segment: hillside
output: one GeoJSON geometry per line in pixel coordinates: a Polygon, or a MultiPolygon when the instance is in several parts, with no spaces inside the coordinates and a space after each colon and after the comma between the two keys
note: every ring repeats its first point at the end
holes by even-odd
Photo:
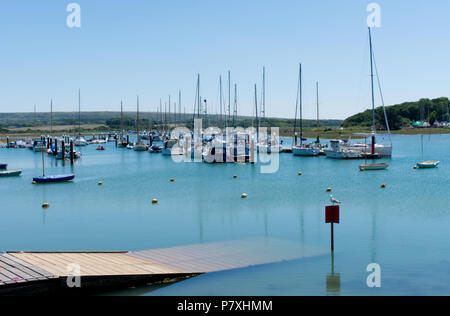
{"type": "MultiPolygon", "coordinates": [[[[441,122],[449,120],[448,115],[450,100],[445,97],[434,99],[424,99],[414,102],[407,102],[400,104],[386,107],[386,111],[390,128],[393,130],[398,130],[405,126],[410,125],[417,121],[426,119],[431,124],[437,121],[441,122]],[[421,113],[421,109],[423,109],[423,113],[421,113]]],[[[370,127],[372,124],[372,110],[368,110],[350,117],[345,120],[342,126],[346,128],[349,127],[370,127]]],[[[382,107],[376,108],[376,123],[381,129],[385,129],[385,121],[382,107]]]]}

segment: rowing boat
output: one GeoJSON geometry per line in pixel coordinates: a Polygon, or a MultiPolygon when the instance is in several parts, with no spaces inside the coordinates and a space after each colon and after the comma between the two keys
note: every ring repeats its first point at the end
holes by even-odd
{"type": "Polygon", "coordinates": [[[427,161],[425,162],[417,163],[417,167],[422,169],[431,168],[437,168],[440,163],[440,161],[427,161]]]}
{"type": "Polygon", "coordinates": [[[381,170],[384,170],[388,168],[389,166],[389,164],[385,163],[380,163],[378,164],[364,164],[359,166],[360,170],[363,171],[381,170]]]}
{"type": "Polygon", "coordinates": [[[0,171],[0,177],[6,177],[19,176],[22,172],[22,170],[11,170],[9,171],[0,171]]]}

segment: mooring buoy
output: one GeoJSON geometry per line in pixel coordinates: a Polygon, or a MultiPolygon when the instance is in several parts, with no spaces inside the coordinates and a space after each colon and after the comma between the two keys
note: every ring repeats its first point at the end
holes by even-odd
{"type": "Polygon", "coordinates": [[[152,204],[157,204],[158,203],[158,199],[153,199],[152,202],[152,204]]]}
{"type": "Polygon", "coordinates": [[[43,203],[42,206],[42,208],[48,208],[50,206],[49,203],[45,202],[47,203],[43,203]]]}
{"type": "Polygon", "coordinates": [[[248,197],[248,194],[244,193],[241,195],[241,199],[242,198],[244,199],[248,197]]]}
{"type": "Polygon", "coordinates": [[[332,188],[328,188],[327,187],[326,192],[331,192],[332,190],[332,188]]]}

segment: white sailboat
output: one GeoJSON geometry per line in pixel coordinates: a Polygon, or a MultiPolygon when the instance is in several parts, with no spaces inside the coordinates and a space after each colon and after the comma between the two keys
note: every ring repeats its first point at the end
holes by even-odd
{"type": "Polygon", "coordinates": [[[139,119],[140,121],[139,114],[139,97],[137,97],[137,139],[138,137],[137,142],[138,143],[134,144],[133,149],[135,151],[147,151],[147,149],[148,149],[146,144],[142,142],[140,133],[139,128],[139,119]]]}
{"type": "Polygon", "coordinates": [[[296,156],[318,156],[320,152],[320,149],[308,144],[304,144],[305,139],[303,137],[303,120],[302,105],[303,107],[302,100],[302,66],[300,63],[299,72],[298,89],[296,105],[296,114],[294,132],[295,133],[294,140],[294,146],[292,147],[293,155],[296,156]],[[297,136],[296,125],[297,113],[298,105],[300,110],[300,144],[297,143],[297,136]]]}
{"type": "Polygon", "coordinates": [[[78,136],[75,138],[74,143],[75,146],[79,147],[83,146],[87,146],[88,144],[87,140],[81,135],[81,93],[79,88],[78,98],[79,112],[79,127],[78,136]]]}

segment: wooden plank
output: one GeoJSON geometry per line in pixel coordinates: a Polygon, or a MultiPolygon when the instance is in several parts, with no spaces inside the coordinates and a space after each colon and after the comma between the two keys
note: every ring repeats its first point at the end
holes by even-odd
{"type": "Polygon", "coordinates": [[[3,262],[0,262],[0,266],[2,267],[2,270],[6,270],[16,275],[17,276],[16,278],[24,280],[36,280],[38,279],[29,274],[25,273],[18,269],[14,267],[8,265],[3,262]]]}
{"type": "Polygon", "coordinates": [[[0,255],[0,261],[4,262],[17,269],[35,278],[40,280],[43,279],[47,279],[46,277],[29,269],[26,267],[17,263],[17,262],[11,260],[5,257],[0,255]]]}
{"type": "Polygon", "coordinates": [[[3,254],[2,256],[23,266],[47,278],[56,278],[56,276],[36,266],[30,264],[12,255],[8,254],[3,254]]]}

